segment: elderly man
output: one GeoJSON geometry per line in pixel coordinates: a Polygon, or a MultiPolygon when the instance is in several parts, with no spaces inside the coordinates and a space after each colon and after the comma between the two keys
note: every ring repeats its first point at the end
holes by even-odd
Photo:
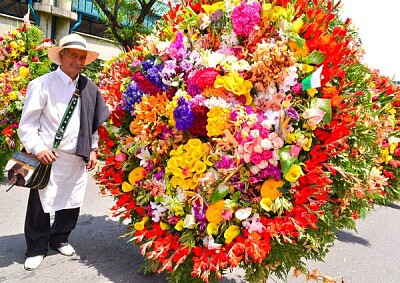
{"type": "Polygon", "coordinates": [[[40,265],[48,250],[48,246],[64,255],[69,256],[74,254],[75,250],[68,242],[68,237],[76,225],[80,208],[83,202],[87,179],[87,172],[93,169],[97,163],[96,152],[98,137],[97,130],[109,116],[109,112],[99,90],[93,82],[80,74],[82,68],[94,61],[99,54],[88,49],[86,39],[76,34],[70,34],[60,40],[60,45],[48,49],[48,57],[59,66],[56,70],[40,77],[29,83],[25,102],[18,131],[20,139],[27,152],[35,154],[42,163],[52,164],[51,176],[47,187],[41,190],[31,189],[28,202],[25,223],[25,236],[27,245],[26,260],[24,266],[26,270],[34,270],[40,265]],[[69,121],[63,131],[62,139],[57,141],[58,145],[54,146],[55,136],[65,113],[69,121]],[[80,94],[75,109],[66,114],[66,110],[76,88],[80,94]],[[54,222],[50,224],[50,213],[54,213],[54,222]]]}

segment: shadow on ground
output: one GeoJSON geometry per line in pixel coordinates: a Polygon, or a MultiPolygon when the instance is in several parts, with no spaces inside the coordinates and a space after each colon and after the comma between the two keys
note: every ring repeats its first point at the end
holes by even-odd
{"type": "MultiPolygon", "coordinates": [[[[138,248],[132,243],[128,243],[128,238],[119,237],[125,233],[125,227],[117,222],[108,219],[104,216],[95,217],[87,214],[79,217],[78,224],[76,228],[70,236],[70,241],[76,249],[78,256],[70,258],[89,268],[94,268],[98,273],[107,278],[112,282],[141,282],[145,283],[158,282],[166,282],[164,275],[147,275],[139,274],[137,271],[143,261],[138,248]]],[[[23,264],[25,258],[24,254],[26,245],[24,235],[20,234],[0,237],[0,268],[4,268],[16,263],[23,264]]],[[[49,250],[46,258],[50,258],[57,252],[49,250]]],[[[54,268],[60,268],[61,264],[54,268]]]]}

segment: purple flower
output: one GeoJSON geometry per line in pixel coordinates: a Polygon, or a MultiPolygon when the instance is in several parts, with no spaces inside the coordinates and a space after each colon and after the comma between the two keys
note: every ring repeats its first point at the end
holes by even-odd
{"type": "Polygon", "coordinates": [[[170,46],[168,50],[168,53],[170,57],[177,59],[182,59],[186,57],[187,55],[186,49],[185,49],[183,41],[183,35],[179,32],[176,36],[176,37],[174,41],[170,46]]]}
{"type": "Polygon", "coordinates": [[[215,168],[220,168],[227,169],[231,167],[231,163],[229,158],[223,155],[220,160],[216,162],[215,166],[217,167],[215,168]]]}
{"type": "Polygon", "coordinates": [[[147,70],[146,79],[148,79],[149,80],[160,88],[166,91],[167,87],[164,83],[163,84],[161,72],[163,69],[164,68],[162,64],[158,64],[158,65],[152,67],[147,70]]]}
{"type": "Polygon", "coordinates": [[[193,126],[194,119],[194,115],[192,111],[191,110],[189,103],[182,97],[178,99],[178,106],[174,111],[174,116],[176,123],[176,127],[178,130],[185,131],[189,129],[193,126]]]}
{"type": "Polygon", "coordinates": [[[126,111],[127,111],[133,115],[133,112],[135,103],[140,103],[142,99],[143,93],[138,87],[138,85],[133,79],[128,85],[127,89],[122,93],[122,98],[123,100],[122,105],[122,109],[126,111]]]}
{"type": "Polygon", "coordinates": [[[202,93],[202,90],[196,85],[198,84],[194,84],[190,83],[187,86],[187,93],[193,97],[197,95],[202,93]]]}
{"type": "Polygon", "coordinates": [[[299,95],[302,94],[303,90],[302,88],[302,84],[299,82],[298,82],[291,88],[291,92],[294,94],[295,94],[299,95]]]}
{"type": "Polygon", "coordinates": [[[269,177],[273,178],[277,180],[281,178],[281,170],[279,166],[278,167],[271,164],[269,164],[268,167],[259,172],[259,175],[264,179],[268,178],[269,177]]]}
{"type": "Polygon", "coordinates": [[[148,60],[144,60],[142,63],[142,66],[144,70],[145,71],[146,71],[152,67],[153,67],[154,63],[154,59],[146,59],[148,60]]]}
{"type": "Polygon", "coordinates": [[[286,115],[287,115],[291,118],[295,120],[299,120],[300,118],[299,114],[297,112],[294,108],[290,107],[288,108],[286,108],[285,111],[286,115]]]}

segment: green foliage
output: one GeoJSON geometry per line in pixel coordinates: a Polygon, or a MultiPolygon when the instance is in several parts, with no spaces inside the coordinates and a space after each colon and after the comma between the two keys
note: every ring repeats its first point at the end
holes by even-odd
{"type": "Polygon", "coordinates": [[[96,83],[98,83],[100,80],[100,74],[103,68],[104,60],[98,59],[95,60],[95,61],[88,65],[83,68],[82,73],[84,74],[96,83]]]}
{"type": "Polygon", "coordinates": [[[145,16],[151,14],[151,9],[155,1],[134,1],[122,0],[118,1],[114,0],[94,0],[97,9],[102,12],[102,21],[106,23],[107,27],[106,32],[108,37],[109,37],[120,43],[125,50],[131,49],[139,39],[139,34],[149,34],[152,28],[144,26],[144,20],[145,16]]]}

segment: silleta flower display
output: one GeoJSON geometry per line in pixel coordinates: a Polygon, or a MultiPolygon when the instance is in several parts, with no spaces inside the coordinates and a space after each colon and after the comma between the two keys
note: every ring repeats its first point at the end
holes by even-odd
{"type": "Polygon", "coordinates": [[[169,282],[196,282],[212,282],[220,280],[224,272],[236,267],[243,268],[248,282],[264,282],[271,274],[284,278],[292,267],[298,272],[308,273],[304,259],[322,260],[335,240],[335,229],[354,229],[357,217],[365,215],[377,203],[384,204],[399,199],[399,131],[398,107],[399,89],[386,78],[361,63],[363,51],[349,19],[341,20],[339,3],[332,1],[227,1],[208,4],[190,3],[172,6],[151,35],[143,36],[141,42],[132,50],[108,62],[103,71],[100,87],[112,111],[110,123],[100,130],[104,163],[95,176],[104,193],[111,193],[116,201],[113,211],[128,225],[130,238],[137,244],[146,260],[144,271],[166,272],[169,282]]]}
{"type": "Polygon", "coordinates": [[[3,36],[0,36],[0,130],[2,134],[0,138],[0,180],[3,180],[3,168],[13,153],[19,150],[20,143],[16,133],[25,99],[26,88],[30,80],[48,72],[50,69],[51,62],[47,56],[47,48],[51,46],[51,40],[45,37],[39,28],[29,23],[28,15],[26,15],[22,25],[12,30],[3,36]]]}

